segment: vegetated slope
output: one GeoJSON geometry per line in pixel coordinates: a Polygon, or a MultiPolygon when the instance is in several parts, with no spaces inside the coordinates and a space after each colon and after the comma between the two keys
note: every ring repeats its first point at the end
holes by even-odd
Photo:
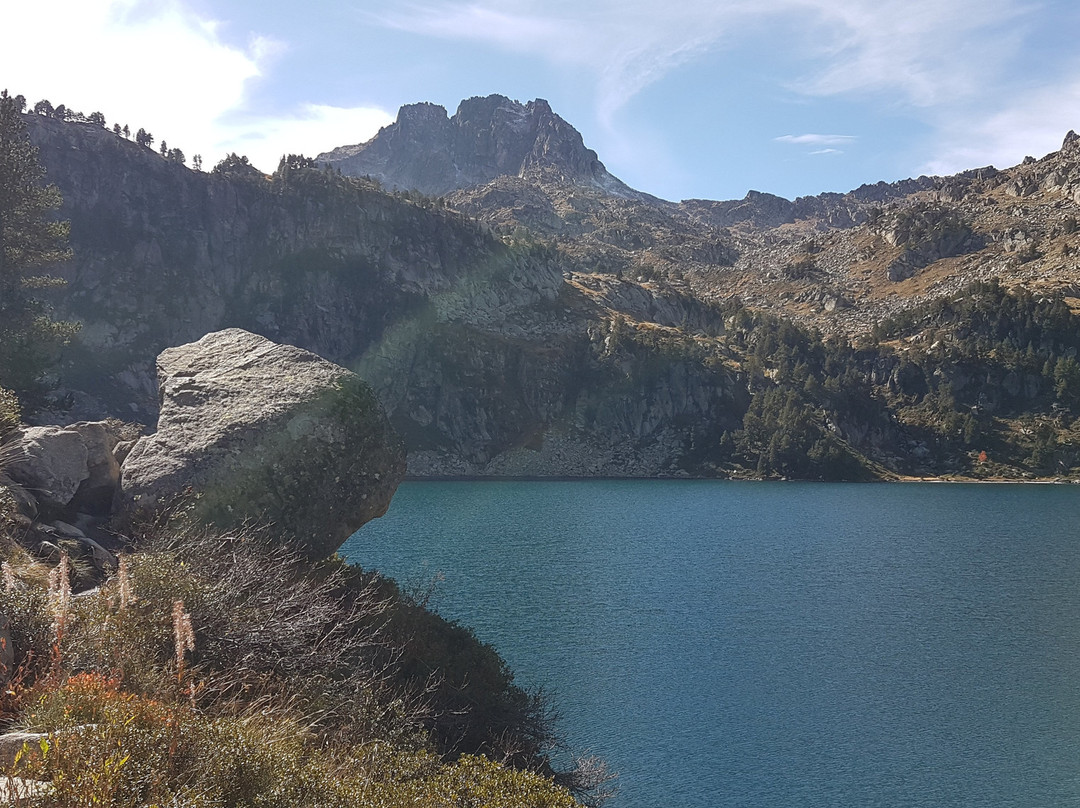
{"type": "MultiPolygon", "coordinates": [[[[93,125],[65,123],[31,116],[32,132],[52,178],[64,194],[76,259],[66,271],[69,283],[57,305],[84,324],[79,349],[70,356],[65,381],[82,408],[153,419],[152,359],[162,348],[234,325],[309,349],[357,369],[376,385],[396,427],[405,436],[421,474],[483,471],[494,458],[569,429],[584,428],[583,444],[571,453],[535,464],[535,473],[649,474],[672,466],[679,454],[678,438],[669,440],[670,415],[715,419],[712,409],[739,395],[730,374],[699,369],[694,385],[706,392],[671,403],[658,380],[646,379],[658,391],[638,390],[596,364],[592,346],[601,342],[612,316],[608,305],[568,283],[576,264],[564,254],[527,241],[506,243],[483,226],[437,205],[385,194],[367,182],[345,179],[297,160],[266,178],[238,160],[201,175],[93,125]],[[643,412],[637,430],[650,446],[640,447],[619,428],[576,415],[585,398],[643,412]],[[139,411],[127,410],[130,401],[142,403],[139,411]],[[660,397],[655,406],[640,401],[660,397]]],[[[662,306],[676,320],[691,302],[673,298],[662,306]]],[[[656,307],[648,293],[635,303],[656,307]]]]}
{"type": "MultiPolygon", "coordinates": [[[[1057,389],[1056,364],[1074,349],[1041,333],[1049,321],[1038,320],[1031,341],[1039,372],[1023,371],[1022,397],[977,397],[971,378],[1014,382],[997,346],[967,344],[954,319],[940,324],[930,342],[878,328],[883,320],[943,298],[998,296],[1010,306],[1044,298],[1071,324],[1068,305],[1077,287],[1075,214],[1080,183],[1080,147],[1072,134],[1061,151],[1008,170],[981,169],[948,178],[922,178],[793,201],[754,192],[738,202],[664,202],[603,179],[607,172],[544,104],[520,105],[497,96],[466,102],[452,119],[439,109],[413,110],[366,145],[337,151],[339,165],[378,158],[384,180],[399,185],[430,170],[422,155],[439,154],[434,181],[447,185],[446,165],[456,165],[451,192],[436,200],[413,190],[387,194],[369,179],[346,178],[295,159],[267,178],[238,162],[203,176],[92,126],[40,120],[34,128],[45,163],[66,197],[76,255],[66,309],[85,322],[83,369],[107,365],[113,379],[138,388],[154,351],[214,328],[235,325],[311,349],[352,367],[371,380],[407,443],[412,475],[788,476],[833,479],[958,475],[1043,476],[1074,473],[1072,394],[1057,389]],[[962,378],[951,370],[961,353],[969,373],[962,378]],[[916,365],[926,384],[906,385],[916,365]]],[[[68,376],[76,390],[94,387],[85,374],[68,376]]]]}
{"type": "MultiPolygon", "coordinates": [[[[515,687],[503,660],[467,630],[442,620],[388,581],[326,556],[356,527],[384,510],[404,471],[403,451],[369,389],[352,374],[315,356],[234,330],[160,357],[163,406],[159,434],[130,444],[130,424],[85,422],[69,429],[18,426],[18,402],[0,396],[0,691],[0,801],[13,805],[208,806],[397,806],[476,803],[571,808],[580,773],[552,770],[550,720],[544,701],[515,687]],[[125,501],[119,482],[136,483],[131,462],[155,452],[154,471],[187,477],[169,492],[141,490],[125,501]],[[322,523],[314,512],[292,524],[278,506],[260,498],[268,490],[288,498],[290,515],[298,502],[318,503],[319,514],[337,514],[322,523]],[[227,462],[236,475],[200,474],[207,458],[227,462]],[[204,451],[184,454],[200,441],[204,451]]],[[[6,248],[54,244],[50,228],[10,224],[6,248]]],[[[3,155],[35,179],[35,149],[3,155]]]]}
{"type": "MultiPolygon", "coordinates": [[[[18,726],[23,732],[2,737],[5,796],[14,804],[135,806],[176,803],[221,806],[406,806],[479,796],[493,804],[570,808],[578,804],[565,786],[585,785],[584,769],[556,776],[547,758],[553,741],[546,703],[516,687],[502,659],[468,630],[440,619],[388,580],[333,559],[313,563],[281,546],[283,536],[249,529],[226,534],[156,527],[140,536],[103,581],[61,553],[74,542],[26,550],[16,541],[21,529],[4,487],[0,487],[0,555],[3,560],[4,695],[0,700],[0,733],[18,726]]],[[[597,786],[604,777],[593,760],[587,781],[597,786]]]]}

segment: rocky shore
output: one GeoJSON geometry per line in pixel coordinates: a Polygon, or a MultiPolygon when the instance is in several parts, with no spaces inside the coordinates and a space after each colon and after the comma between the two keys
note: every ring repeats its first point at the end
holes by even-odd
{"type": "Polygon", "coordinates": [[[364,523],[384,513],[405,471],[405,451],[370,389],[356,374],[303,350],[278,344],[240,329],[228,329],[163,352],[157,362],[161,406],[155,432],[139,436],[137,427],[114,420],[17,428],[0,445],[4,460],[0,494],[14,505],[13,519],[31,544],[78,543],[103,571],[115,565],[116,528],[150,522],[173,513],[226,530],[253,521],[270,524],[315,559],[331,554],[364,523]]]}

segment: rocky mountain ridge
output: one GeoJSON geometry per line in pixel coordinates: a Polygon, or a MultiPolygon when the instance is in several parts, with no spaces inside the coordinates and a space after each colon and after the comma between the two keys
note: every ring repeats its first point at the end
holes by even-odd
{"type": "Polygon", "coordinates": [[[315,157],[317,163],[334,167],[350,177],[370,177],[391,190],[413,190],[430,195],[439,195],[489,182],[500,176],[528,176],[553,172],[561,182],[627,197],[642,197],[609,173],[593,151],[585,147],[580,133],[552,111],[547,101],[538,99],[522,104],[497,94],[463,100],[451,118],[443,106],[425,102],[402,106],[394,123],[381,129],[371,140],[361,144],[340,147],[315,157]]]}
{"type": "MultiPolygon", "coordinates": [[[[1070,464],[1073,454],[1034,448],[1035,430],[1009,432],[1025,412],[1043,419],[1067,404],[1056,367],[1073,349],[1068,339],[1045,340],[1020,321],[1014,332],[1033,335],[1034,356],[992,367],[994,349],[959,376],[942,363],[940,334],[904,331],[903,344],[877,345],[882,323],[958,294],[973,282],[1006,284],[983,291],[1009,311],[1028,304],[1007,290],[1021,283],[1066,300],[1075,288],[1076,137],[1057,153],[1007,170],[979,169],[949,178],[924,178],[791,201],[753,192],[739,202],[670,202],[606,190],[579,177],[580,139],[562,135],[576,158],[560,166],[555,148],[525,170],[501,137],[478,138],[487,162],[480,183],[436,199],[410,191],[387,193],[370,180],[285,160],[272,177],[228,160],[208,175],[195,172],[90,124],[69,124],[31,115],[32,134],[64,196],[77,258],[64,272],[71,284],[57,304],[85,326],[64,378],[77,404],[110,412],[138,399],[140,418],[153,419],[151,359],[162,348],[220,328],[239,327],[314,351],[357,370],[372,383],[409,450],[409,473],[421,476],[881,476],[975,472],[971,441],[1000,442],[1004,476],[1025,474],[1025,455],[1070,464]],[[1018,391],[1003,400],[986,386],[992,378],[1018,391]],[[518,172],[485,179],[502,159],[518,172]],[[912,387],[911,363],[927,380],[912,387]],[[876,346],[853,354],[844,343],[876,346]]],[[[475,131],[494,132],[509,103],[499,97],[462,105],[475,131]]],[[[520,123],[549,115],[536,103],[512,109],[520,123]]],[[[436,109],[409,113],[434,120],[424,131],[452,126],[436,109]]],[[[1071,440],[1071,422],[1052,416],[1055,441],[1071,440]]],[[[1061,324],[1062,311],[1046,309],[1039,322],[1061,324]]],[[[389,155],[401,129],[377,140],[389,155]]]]}
{"type": "MultiPolygon", "coordinates": [[[[1008,283],[1049,281],[1052,287],[1067,292],[1078,279],[1067,261],[1044,266],[1047,251],[1021,247],[1021,243],[1052,242],[1051,256],[1071,247],[1058,243],[1052,210],[1067,218],[1075,201],[1075,135],[1070,133],[1060,151],[1010,169],[976,168],[948,177],[925,177],[864,185],[845,194],[827,193],[790,200],[752,190],[741,200],[720,201],[693,199],[676,203],[574,179],[577,161],[554,149],[542,166],[524,170],[517,164],[493,176],[496,167],[437,186],[447,204],[508,237],[529,237],[556,244],[567,256],[598,271],[672,285],[690,296],[705,300],[735,299],[829,331],[854,336],[869,331],[881,318],[975,281],[999,277],[1008,283]],[[908,219],[922,221],[915,230],[908,219]]],[[[390,136],[393,124],[364,147],[397,166],[393,187],[424,192],[433,188],[429,155],[454,153],[457,161],[470,165],[484,161],[487,150],[467,138],[453,139],[454,127],[447,121],[444,127],[427,127],[424,141],[390,136]]],[[[501,116],[504,109],[550,108],[540,100],[525,106],[493,96],[462,102],[471,127],[486,132],[509,131],[501,116]]],[[[412,107],[403,107],[398,122],[409,124],[412,107]]],[[[348,175],[354,171],[341,159],[334,164],[348,175]]]]}

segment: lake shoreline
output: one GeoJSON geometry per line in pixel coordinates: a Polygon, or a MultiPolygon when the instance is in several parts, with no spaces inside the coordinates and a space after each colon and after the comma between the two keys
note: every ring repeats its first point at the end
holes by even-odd
{"type": "Polygon", "coordinates": [[[562,484],[458,479],[452,484],[403,482],[387,514],[363,527],[340,551],[349,562],[383,573],[426,595],[440,616],[468,627],[502,655],[518,684],[552,694],[567,748],[599,754],[619,776],[619,792],[608,808],[714,808],[719,805],[895,805],[913,808],[1080,804],[1074,757],[1080,742],[1080,695],[1074,686],[1080,650],[1080,518],[1075,494],[1040,480],[997,486],[685,485],[683,480],[564,480],[562,484]]]}
{"type": "Polygon", "coordinates": [[[1080,479],[1056,478],[998,478],[988,479],[957,477],[898,477],[887,479],[838,481],[789,479],[768,479],[749,477],[704,477],[682,476],[652,477],[586,476],[504,476],[488,475],[430,476],[407,476],[403,480],[412,483],[526,482],[531,483],[556,482],[622,481],[633,482],[728,482],[751,483],[800,484],[810,483],[826,484],[876,485],[881,484],[920,484],[1037,485],[1080,485],[1080,479]]]}

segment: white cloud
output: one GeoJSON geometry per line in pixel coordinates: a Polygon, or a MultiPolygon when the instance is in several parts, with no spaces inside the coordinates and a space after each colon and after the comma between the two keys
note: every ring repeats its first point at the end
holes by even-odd
{"type": "Polygon", "coordinates": [[[311,157],[339,146],[364,142],[372,137],[380,128],[393,122],[393,116],[381,109],[364,107],[348,108],[308,104],[298,116],[254,119],[246,125],[230,128],[227,138],[218,145],[222,154],[230,151],[245,154],[255,166],[268,173],[275,169],[280,158],[286,153],[301,153],[311,157]]]}
{"type": "Polygon", "coordinates": [[[243,105],[245,83],[258,77],[276,49],[274,42],[253,35],[245,49],[228,46],[218,35],[219,24],[188,13],[178,2],[145,2],[141,0],[52,0],[48,2],[18,3],[4,13],[9,30],[40,33],[9,38],[0,54],[0,72],[12,91],[26,95],[31,104],[42,97],[84,112],[103,111],[109,121],[126,121],[134,128],[143,127],[192,153],[210,147],[215,138],[213,128],[216,118],[243,105]]]}
{"type": "Polygon", "coordinates": [[[804,30],[805,44],[823,64],[792,86],[806,93],[824,95],[895,92],[897,101],[922,107],[954,102],[984,93],[1013,56],[1024,30],[1019,21],[1031,8],[1020,0],[794,0],[783,4],[795,8],[801,6],[809,11],[812,27],[804,30]]]}
{"type": "Polygon", "coordinates": [[[936,157],[921,169],[930,174],[946,175],[974,167],[992,165],[1003,168],[1017,164],[1027,155],[1040,157],[1059,148],[1066,133],[1071,129],[1080,130],[1080,63],[1070,75],[1049,86],[1036,91],[1010,96],[1006,103],[985,114],[969,113],[949,120],[941,125],[936,157]]]}
{"type": "Polygon", "coordinates": [[[560,40],[572,46],[563,50],[573,51],[573,45],[566,40],[567,28],[575,29],[572,39],[577,39],[580,33],[578,24],[571,20],[548,19],[539,14],[522,13],[516,14],[474,3],[462,6],[447,4],[440,6],[413,5],[406,10],[383,15],[368,15],[373,19],[389,27],[445,38],[484,41],[514,50],[529,50],[530,46],[560,40]]]}
{"type": "Polygon", "coordinates": [[[1021,15],[1031,10],[1024,0],[681,0],[675,4],[643,0],[595,0],[589,4],[567,0],[437,0],[408,5],[377,17],[383,24],[425,35],[478,42],[590,71],[597,90],[600,118],[608,119],[635,94],[681,65],[712,49],[755,41],[763,59],[777,53],[794,54],[804,60],[803,74],[790,80],[790,88],[808,95],[889,93],[893,102],[921,106],[949,103],[984,92],[991,79],[1003,72],[1022,34],[1021,15]]]}
{"type": "Polygon", "coordinates": [[[785,135],[774,138],[775,141],[784,143],[800,145],[811,145],[828,146],[843,145],[853,143],[857,138],[851,135],[819,134],[808,133],[800,135],[785,135]]]}
{"type": "Polygon", "coordinates": [[[643,0],[599,0],[590,4],[563,0],[522,0],[518,2],[438,0],[430,4],[416,3],[370,18],[390,27],[429,36],[479,42],[509,51],[536,56],[567,67],[588,69],[596,86],[599,116],[606,121],[635,94],[671,70],[703,52],[728,33],[729,23],[751,5],[743,0],[717,5],[696,0],[687,3],[662,6],[643,0]]]}
{"type": "Polygon", "coordinates": [[[22,33],[7,37],[0,54],[0,76],[12,92],[24,94],[31,106],[42,97],[85,113],[103,111],[110,125],[117,121],[150,131],[157,140],[182,149],[188,157],[200,152],[209,166],[230,151],[246,153],[258,167],[273,171],[282,153],[307,153],[368,139],[389,117],[382,110],[309,105],[289,114],[261,114],[247,107],[248,83],[263,79],[287,45],[256,33],[244,33],[245,45],[238,46],[223,39],[224,23],[193,13],[179,0],[39,0],[13,3],[4,12],[5,29],[22,33]]]}
{"type": "Polygon", "coordinates": [[[839,149],[831,148],[823,148],[825,149],[820,149],[809,152],[810,155],[839,155],[844,153],[844,151],[839,149]]]}

